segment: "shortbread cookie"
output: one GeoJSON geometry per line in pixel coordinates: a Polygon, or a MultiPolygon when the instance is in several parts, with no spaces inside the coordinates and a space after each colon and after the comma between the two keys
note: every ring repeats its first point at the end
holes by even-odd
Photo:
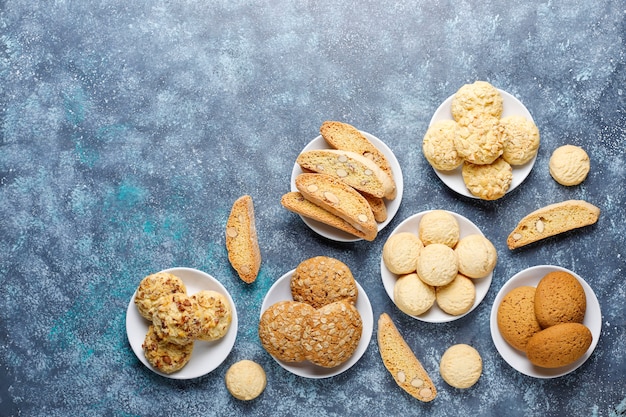
{"type": "Polygon", "coordinates": [[[549,161],[549,171],[551,175],[559,184],[567,186],[577,185],[583,182],[586,178],[590,170],[590,160],[588,155],[584,149],[580,147],[572,145],[565,145],[555,149],[549,161]]]}
{"type": "Polygon", "coordinates": [[[253,400],[259,396],[265,390],[267,383],[266,373],[263,368],[257,363],[251,360],[242,360],[230,366],[225,375],[225,383],[228,391],[234,398],[245,401],[253,400]]]}
{"type": "Polygon", "coordinates": [[[488,116],[495,118],[500,118],[503,111],[503,98],[497,88],[485,81],[477,81],[471,84],[466,84],[459,88],[453,97],[451,103],[451,112],[454,120],[458,121],[471,116],[476,117],[488,116]]]}
{"type": "Polygon", "coordinates": [[[431,166],[437,170],[446,171],[454,170],[463,163],[463,159],[458,153],[456,149],[454,140],[456,129],[456,122],[453,120],[441,120],[432,124],[428,129],[422,141],[422,150],[425,157],[431,166]]]}
{"type": "Polygon", "coordinates": [[[399,277],[394,284],[394,302],[399,309],[405,313],[412,316],[417,316],[423,314],[431,308],[435,301],[435,287],[428,285],[418,277],[416,273],[411,273],[399,277]]]}
{"type": "Polygon", "coordinates": [[[199,321],[194,314],[193,304],[189,296],[183,293],[174,293],[162,297],[156,302],[156,306],[152,311],[152,321],[154,325],[157,336],[169,342],[181,345],[186,345],[195,339],[199,329],[199,321]]]}
{"type": "Polygon", "coordinates": [[[165,295],[177,293],[186,293],[186,288],[182,280],[173,274],[165,272],[161,272],[145,276],[138,286],[134,301],[140,314],[148,320],[152,321],[152,315],[151,311],[155,306],[156,301],[161,297],[165,295]]]}
{"type": "Polygon", "coordinates": [[[172,343],[158,336],[154,325],[150,325],[142,346],[145,357],[152,367],[163,373],[170,374],[182,369],[189,362],[195,343],[191,341],[185,344],[180,344],[172,343]]]}
{"type": "Polygon", "coordinates": [[[552,236],[596,223],[600,214],[600,208],[582,200],[568,200],[562,202],[549,205],[532,212],[523,218],[509,235],[507,239],[507,244],[510,249],[515,249],[543,239],[552,236]]]}
{"type": "Polygon", "coordinates": [[[313,307],[307,304],[294,301],[281,301],[272,305],[264,311],[259,322],[259,338],[264,349],[275,358],[281,361],[288,362],[300,362],[306,359],[306,353],[302,345],[302,337],[306,324],[308,316],[317,312],[313,307]]]}
{"type": "Polygon", "coordinates": [[[388,217],[387,208],[384,199],[372,196],[366,193],[361,193],[366,200],[367,200],[374,215],[375,220],[379,223],[386,221],[388,217]]]}
{"type": "Polygon", "coordinates": [[[528,342],[526,352],[528,358],[534,365],[546,368],[557,368],[569,365],[575,362],[583,356],[589,348],[593,340],[592,334],[588,327],[579,323],[560,323],[545,329],[532,336],[528,342]]]}
{"type": "Polygon", "coordinates": [[[433,210],[424,214],[419,223],[418,228],[419,238],[425,246],[434,243],[440,243],[448,246],[454,248],[458,241],[460,236],[460,227],[458,221],[451,213],[444,210],[433,210]]]}
{"type": "Polygon", "coordinates": [[[230,326],[232,319],[232,312],[230,303],[226,296],[216,291],[208,290],[202,290],[190,296],[193,305],[194,317],[199,321],[198,331],[196,335],[196,339],[206,341],[212,341],[217,340],[225,336],[230,326]]]}
{"type": "Polygon", "coordinates": [[[480,165],[492,164],[503,152],[503,148],[502,129],[498,118],[484,116],[475,118],[464,118],[459,120],[456,127],[454,139],[454,145],[459,155],[464,161],[480,165]]]}
{"type": "Polygon", "coordinates": [[[487,165],[478,165],[465,162],[462,169],[462,176],[465,184],[469,192],[473,195],[484,200],[495,200],[504,196],[509,189],[513,178],[512,167],[500,157],[494,163],[487,165]]]}
{"type": "Polygon", "coordinates": [[[461,389],[469,388],[477,382],[482,374],[482,360],[481,356],[477,350],[471,346],[466,344],[457,344],[448,348],[442,356],[440,363],[440,374],[444,380],[453,387],[461,389]]]}
{"type": "Polygon", "coordinates": [[[336,259],[325,256],[317,256],[305,260],[299,263],[294,272],[290,280],[290,287],[292,298],[296,301],[306,303],[317,309],[325,305],[341,300],[346,300],[353,304],[356,304],[358,293],[356,282],[350,269],[346,264],[336,259]]]}
{"type": "Polygon", "coordinates": [[[542,330],[536,318],[534,310],[534,301],[536,288],[529,286],[522,286],[515,288],[507,293],[502,299],[497,311],[497,320],[498,328],[503,339],[516,349],[525,352],[528,341],[534,334],[542,330]]]}
{"type": "Polygon", "coordinates": [[[540,143],[540,136],[538,128],[533,121],[522,116],[515,115],[505,117],[500,120],[500,125],[502,128],[503,150],[502,158],[512,166],[522,165],[533,159],[537,154],[540,143]]]}
{"type": "Polygon", "coordinates": [[[383,262],[389,271],[394,274],[407,274],[415,271],[418,257],[424,245],[417,235],[409,232],[402,232],[390,236],[385,243],[383,247],[382,256],[383,262]]]}
{"type": "Polygon", "coordinates": [[[427,372],[417,358],[396,327],[388,314],[382,313],[378,321],[377,338],[380,355],[385,366],[397,384],[404,390],[415,398],[423,402],[429,402],[435,399],[437,395],[437,390],[427,372]]]}
{"type": "Polygon", "coordinates": [[[378,226],[370,206],[366,199],[353,188],[336,178],[325,174],[311,173],[302,173],[297,176],[295,180],[296,187],[306,199],[340,217],[345,220],[358,230],[363,231],[365,235],[364,239],[370,241],[376,238],[378,231],[378,226]]]}
{"type": "Polygon", "coordinates": [[[584,319],[586,311],[586,295],[584,289],[576,277],[569,273],[564,271],[555,271],[547,274],[541,279],[536,288],[535,299],[535,314],[539,323],[543,329],[561,323],[575,322],[582,323],[584,319]]]}
{"type": "Polygon", "coordinates": [[[249,195],[244,195],[236,200],[233,205],[226,226],[226,244],[229,261],[242,280],[247,283],[251,283],[255,281],[259,272],[261,261],[261,255],[256,228],[253,201],[249,195]]]}
{"type": "Polygon", "coordinates": [[[476,291],[475,286],[472,280],[461,274],[457,274],[454,280],[448,284],[443,286],[439,286],[435,288],[435,293],[437,305],[446,313],[456,316],[464,314],[469,311],[474,304],[476,297],[476,291]]]}
{"type": "Polygon", "coordinates": [[[306,317],[306,326],[302,336],[302,344],[307,360],[321,367],[330,368],[340,365],[352,357],[357,348],[362,335],[363,326],[362,319],[358,310],[353,304],[346,300],[342,300],[325,305],[306,317]]]}
{"type": "Polygon", "coordinates": [[[448,284],[455,278],[458,272],[458,261],[457,256],[454,250],[448,246],[443,244],[435,243],[426,246],[422,249],[417,262],[416,268],[419,278],[427,284],[434,286],[439,286],[448,284]]]}
{"type": "Polygon", "coordinates": [[[497,262],[497,251],[491,241],[482,235],[478,234],[470,234],[460,239],[455,249],[458,259],[458,268],[460,273],[470,278],[483,278],[489,275],[493,270],[497,262]]]}

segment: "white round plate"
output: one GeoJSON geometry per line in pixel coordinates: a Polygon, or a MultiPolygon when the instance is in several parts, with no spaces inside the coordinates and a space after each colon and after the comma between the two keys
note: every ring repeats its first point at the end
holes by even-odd
{"type": "MultiPolygon", "coordinates": [[[[442,171],[433,168],[436,174],[449,188],[462,195],[470,198],[479,199],[468,191],[462,177],[462,167],[459,167],[454,170],[448,171],[442,171]]],[[[503,98],[503,110],[502,117],[517,115],[523,116],[530,120],[533,120],[531,115],[527,108],[516,98],[510,94],[502,90],[498,90],[501,94],[503,98]]],[[[507,192],[511,192],[521,184],[527,177],[530,173],[535,163],[537,155],[532,160],[523,165],[517,166],[512,166],[512,182],[507,192]]],[[[452,119],[451,110],[451,103],[454,96],[453,94],[441,104],[432,117],[429,126],[438,121],[452,119]]]]}
{"type": "Polygon", "coordinates": [[[498,352],[509,365],[518,371],[526,375],[537,378],[554,378],[565,375],[579,368],[592,354],[600,338],[602,322],[602,317],[599,302],[591,287],[578,275],[562,267],[550,265],[539,265],[524,270],[518,273],[505,283],[497,295],[491,310],[490,323],[491,336],[498,352]],[[586,312],[583,322],[592,332],[592,342],[586,353],[577,361],[567,366],[552,369],[538,367],[531,364],[524,353],[514,348],[505,341],[499,331],[497,323],[497,313],[498,307],[506,294],[514,288],[522,286],[531,286],[536,287],[540,280],[547,274],[556,271],[562,271],[570,273],[577,278],[583,287],[586,295],[586,312]]]}
{"type": "Polygon", "coordinates": [[[134,303],[136,291],[131,299],[127,309],[126,322],[127,335],[131,346],[138,359],[149,369],[162,376],[174,379],[190,379],[199,377],[209,373],[219,366],[228,356],[235,342],[238,328],[238,318],[234,301],[229,293],[221,283],[209,274],[190,268],[179,267],[163,270],[178,276],[183,281],[187,289],[187,293],[191,295],[202,290],[212,290],[224,294],[230,302],[232,309],[232,320],[229,329],[224,337],[216,341],[210,342],[196,340],[190,360],[182,369],[171,374],[165,374],[153,368],[145,358],[142,346],[150,323],[140,315],[134,303]]]}
{"type": "MultiPolygon", "coordinates": [[[[389,147],[379,139],[367,132],[361,131],[364,136],[383,153],[388,160],[391,166],[395,181],[397,194],[395,199],[391,200],[384,200],[386,205],[388,215],[386,220],[378,224],[378,232],[385,228],[394,217],[398,210],[402,199],[403,191],[403,177],[401,168],[395,156],[389,147]]],[[[317,221],[304,216],[300,216],[304,223],[315,232],[322,236],[335,241],[348,242],[358,241],[362,239],[317,221]]],[[[301,152],[312,150],[323,149],[331,149],[321,135],[310,142],[301,152]]],[[[304,172],[299,165],[295,163],[292,171],[291,180],[291,191],[298,191],[295,185],[295,177],[304,172]]]]}
{"type": "MultiPolygon", "coordinates": [[[[356,307],[360,314],[363,326],[361,339],[352,357],[347,361],[333,368],[326,368],[318,366],[308,361],[290,363],[279,360],[272,356],[277,363],[286,370],[298,376],[314,379],[326,378],[335,376],[347,370],[357,363],[365,352],[370,342],[373,330],[373,311],[368,296],[357,281],[358,294],[356,307]]],[[[261,309],[261,316],[269,307],[277,302],[287,300],[294,300],[291,294],[290,283],[291,277],[295,271],[295,269],[285,274],[276,281],[269,290],[264,299],[261,309]]]]}
{"type": "MultiPolygon", "coordinates": [[[[454,321],[470,313],[479,305],[486,295],[491,285],[493,272],[487,276],[479,279],[471,279],[475,285],[476,293],[474,304],[469,311],[461,315],[454,316],[445,312],[439,308],[436,302],[428,311],[418,316],[410,316],[416,319],[426,322],[435,323],[440,323],[454,321]]],[[[418,231],[419,223],[424,215],[430,211],[425,211],[413,215],[406,219],[396,227],[389,237],[402,232],[409,232],[418,235],[418,231]]],[[[394,295],[394,287],[399,275],[391,273],[385,265],[381,254],[381,274],[383,285],[389,297],[395,304],[394,295]]],[[[456,213],[447,211],[455,217],[459,225],[461,238],[473,234],[477,234],[484,235],[476,225],[466,218],[456,213]]]]}

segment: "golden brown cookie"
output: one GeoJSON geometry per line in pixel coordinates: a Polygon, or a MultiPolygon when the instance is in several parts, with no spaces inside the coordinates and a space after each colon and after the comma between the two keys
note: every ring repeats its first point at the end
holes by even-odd
{"type": "Polygon", "coordinates": [[[295,301],[306,303],[317,309],[323,306],[339,300],[346,300],[353,304],[357,302],[358,292],[356,282],[350,269],[347,265],[337,259],[325,256],[316,256],[303,261],[296,267],[295,271],[290,280],[290,287],[292,296],[295,301]]]}
{"type": "Polygon", "coordinates": [[[439,286],[435,288],[435,294],[437,305],[446,313],[456,316],[463,314],[470,310],[474,303],[476,296],[476,289],[473,281],[464,275],[458,274],[455,279],[448,284],[443,286],[439,286]]]}
{"type": "Polygon", "coordinates": [[[186,345],[195,339],[199,329],[199,321],[194,314],[193,304],[189,296],[183,293],[174,293],[162,297],[156,302],[156,306],[152,311],[152,319],[157,336],[170,342],[181,345],[186,345]]]}
{"type": "Polygon", "coordinates": [[[165,272],[161,272],[149,275],[142,279],[138,287],[135,298],[135,303],[140,314],[146,319],[152,321],[152,316],[151,311],[155,306],[156,301],[162,296],[175,293],[186,293],[186,288],[182,280],[173,274],[165,272]]]}
{"type": "Polygon", "coordinates": [[[465,184],[469,192],[473,195],[484,200],[495,200],[504,196],[510,187],[513,178],[512,167],[500,157],[496,161],[488,165],[478,165],[465,162],[462,169],[462,176],[465,184]]]}
{"type": "Polygon", "coordinates": [[[407,274],[415,271],[418,257],[424,245],[417,235],[409,232],[402,232],[390,236],[385,243],[383,247],[382,256],[383,262],[389,271],[394,274],[407,274]]]}
{"type": "Polygon", "coordinates": [[[428,129],[422,141],[422,150],[425,157],[431,166],[437,170],[446,171],[454,170],[463,163],[463,159],[458,153],[456,149],[454,140],[456,129],[456,122],[452,120],[441,120],[432,124],[428,129]]]}
{"type": "Polygon", "coordinates": [[[399,309],[408,315],[417,316],[423,314],[431,308],[435,301],[435,287],[427,284],[418,277],[416,273],[412,273],[399,277],[394,284],[394,302],[399,309]]]}
{"type": "Polygon", "coordinates": [[[302,335],[306,325],[307,317],[317,311],[309,304],[292,301],[280,301],[270,306],[262,315],[259,324],[259,335],[262,345],[266,351],[276,359],[286,362],[300,362],[306,359],[305,352],[302,346],[302,335]]]}
{"type": "Polygon", "coordinates": [[[529,286],[522,286],[515,288],[507,293],[502,299],[497,311],[497,320],[498,328],[502,337],[514,348],[525,352],[528,341],[534,334],[542,330],[535,316],[534,309],[534,301],[536,288],[529,286]]]}
{"type": "Polygon", "coordinates": [[[267,384],[267,379],[264,369],[257,363],[251,360],[242,360],[230,366],[225,376],[225,383],[228,390],[232,396],[240,400],[247,401],[257,398],[264,390],[267,384]]]}
{"type": "Polygon", "coordinates": [[[488,116],[496,118],[500,118],[503,111],[503,98],[497,88],[485,81],[476,81],[471,84],[466,84],[459,88],[453,97],[451,104],[451,112],[454,120],[458,121],[463,118],[470,116],[488,116]]]}
{"type": "Polygon", "coordinates": [[[202,290],[190,296],[193,306],[193,312],[195,317],[199,322],[196,337],[197,340],[212,341],[217,340],[225,336],[230,326],[232,318],[232,312],[230,303],[226,296],[218,292],[209,290],[202,290]]]}
{"type": "Polygon", "coordinates": [[[543,329],[561,323],[568,323],[573,322],[582,323],[585,316],[586,308],[586,295],[584,289],[576,277],[569,273],[564,271],[555,271],[547,274],[541,279],[536,288],[535,301],[535,314],[539,323],[543,329]]]}
{"type": "Polygon", "coordinates": [[[578,323],[561,323],[545,329],[535,334],[529,339],[526,350],[527,357],[534,365],[546,368],[556,368],[572,364],[585,354],[592,342],[593,338],[591,332],[585,325],[578,323]]]}
{"type": "Polygon", "coordinates": [[[229,261],[242,280],[247,283],[251,283],[255,281],[259,272],[262,260],[258,239],[253,201],[251,196],[245,195],[238,198],[233,204],[226,225],[226,245],[229,261]]]}
{"type": "Polygon", "coordinates": [[[549,161],[549,170],[551,175],[559,184],[567,186],[577,185],[583,182],[586,178],[590,170],[590,160],[588,155],[584,149],[578,146],[570,145],[564,145],[554,150],[549,161]]]}
{"type": "Polygon", "coordinates": [[[512,166],[523,165],[533,159],[537,153],[540,143],[540,137],[538,128],[533,121],[522,116],[516,115],[504,117],[499,121],[502,128],[503,148],[502,158],[512,166]]]}
{"type": "Polygon", "coordinates": [[[496,249],[489,239],[480,234],[470,234],[460,239],[455,249],[458,259],[458,268],[460,273],[470,278],[483,278],[489,275],[495,267],[497,262],[497,253],[496,249]]]}
{"type": "Polygon", "coordinates": [[[478,351],[470,345],[464,344],[457,344],[448,348],[444,353],[440,361],[440,373],[442,377],[447,383],[453,387],[461,389],[469,388],[477,382],[482,373],[482,359],[478,351]]]}
{"type": "Polygon", "coordinates": [[[418,228],[419,238],[425,246],[434,243],[440,243],[448,246],[454,248],[458,241],[460,236],[460,228],[457,220],[451,213],[444,210],[433,210],[424,214],[419,223],[418,228]]]}
{"type": "Polygon", "coordinates": [[[183,368],[190,360],[194,345],[193,340],[183,345],[170,342],[158,336],[154,325],[150,325],[144,341],[142,347],[146,359],[154,368],[163,373],[170,374],[183,368]]]}
{"type": "Polygon", "coordinates": [[[459,155],[464,161],[480,165],[492,164],[503,152],[503,148],[502,129],[499,123],[499,119],[492,117],[478,117],[476,118],[465,118],[458,121],[455,132],[454,145],[459,155]]]}
{"type": "Polygon", "coordinates": [[[427,284],[433,286],[438,286],[445,285],[452,281],[457,276],[458,270],[458,261],[457,256],[454,250],[448,246],[443,244],[435,243],[425,246],[422,250],[418,258],[416,270],[419,278],[427,284]]]}

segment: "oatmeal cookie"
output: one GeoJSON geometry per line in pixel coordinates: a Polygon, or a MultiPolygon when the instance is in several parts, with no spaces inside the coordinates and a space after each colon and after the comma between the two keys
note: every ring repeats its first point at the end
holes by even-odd
{"type": "Polygon", "coordinates": [[[306,359],[305,352],[302,346],[302,338],[303,332],[306,326],[307,317],[317,312],[313,307],[308,304],[294,301],[280,301],[270,306],[262,315],[259,324],[259,335],[263,348],[276,359],[286,362],[300,362],[306,359]]]}
{"type": "Polygon", "coordinates": [[[358,295],[358,289],[352,273],[348,266],[339,260],[325,256],[317,256],[303,261],[297,266],[295,271],[290,280],[290,287],[292,296],[295,301],[306,303],[317,309],[327,304],[344,299],[348,300],[352,304],[356,303],[358,295]]]}

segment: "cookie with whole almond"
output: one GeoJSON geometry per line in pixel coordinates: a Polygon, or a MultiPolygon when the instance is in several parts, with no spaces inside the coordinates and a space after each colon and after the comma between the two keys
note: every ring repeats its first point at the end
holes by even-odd
{"type": "Polygon", "coordinates": [[[302,261],[296,268],[290,280],[290,288],[292,296],[295,301],[306,303],[317,309],[318,308],[336,301],[346,300],[353,304],[357,303],[358,289],[353,275],[349,267],[344,263],[337,259],[325,256],[317,256],[302,261]]]}

